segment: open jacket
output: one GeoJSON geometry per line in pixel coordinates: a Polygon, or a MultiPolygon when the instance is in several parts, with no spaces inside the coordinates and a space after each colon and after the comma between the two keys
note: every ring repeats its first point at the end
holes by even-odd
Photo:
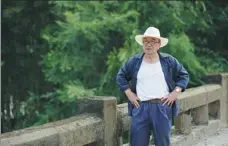
{"type": "MultiPolygon", "coordinates": [[[[161,65],[165,78],[167,84],[169,89],[169,92],[172,92],[176,86],[178,86],[182,88],[182,92],[184,92],[188,84],[189,80],[189,75],[185,68],[184,68],[182,64],[179,63],[177,59],[170,55],[165,53],[162,53],[158,52],[161,64],[161,65]]],[[[144,53],[140,53],[142,54],[137,54],[129,59],[127,61],[120,69],[118,73],[116,78],[117,84],[120,89],[120,90],[124,91],[129,88],[132,89],[130,90],[136,94],[137,94],[136,90],[137,78],[137,74],[138,72],[143,59],[144,53]]],[[[178,102],[177,100],[173,103],[172,108],[172,115],[177,117],[178,113],[178,102]]],[[[134,105],[128,100],[128,115],[132,117],[132,110],[134,105]]]]}

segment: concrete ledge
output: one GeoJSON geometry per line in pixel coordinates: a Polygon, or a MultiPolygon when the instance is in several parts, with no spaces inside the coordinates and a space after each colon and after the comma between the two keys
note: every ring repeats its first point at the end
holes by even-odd
{"type": "Polygon", "coordinates": [[[188,111],[187,110],[202,106],[220,99],[220,98],[222,95],[222,91],[223,91],[221,86],[220,85],[216,85],[210,84],[212,85],[206,85],[194,88],[188,89],[183,93],[180,96],[179,101],[178,99],[179,105],[179,110],[180,114],[182,112],[188,111]]]}
{"type": "MultiPolygon", "coordinates": [[[[112,146],[116,146],[117,140],[116,136],[117,128],[117,101],[115,97],[95,96],[93,97],[83,98],[83,99],[79,101],[78,108],[79,113],[92,113],[97,114],[102,120],[103,118],[103,129],[104,133],[99,133],[99,136],[103,137],[103,140],[97,143],[100,143],[97,145],[105,145],[112,146]]],[[[98,141],[100,140],[99,138],[98,141]]]]}
{"type": "Polygon", "coordinates": [[[32,146],[57,146],[55,145],[63,146],[68,145],[66,146],[82,145],[86,144],[102,139],[103,133],[103,123],[101,119],[97,117],[92,114],[84,114],[77,116],[77,117],[52,123],[50,123],[47,125],[43,125],[40,129],[36,127],[34,128],[30,128],[16,131],[4,134],[1,135],[1,145],[4,146],[23,146],[27,145],[32,146]],[[63,124],[61,126],[61,123],[65,123],[63,124]]]}

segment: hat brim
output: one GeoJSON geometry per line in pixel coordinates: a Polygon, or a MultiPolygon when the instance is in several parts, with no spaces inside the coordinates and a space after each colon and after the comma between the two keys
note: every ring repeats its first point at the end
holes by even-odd
{"type": "Polygon", "coordinates": [[[140,35],[136,35],[135,38],[136,42],[141,45],[143,46],[143,38],[146,37],[150,37],[157,38],[161,40],[161,46],[159,47],[163,47],[167,45],[168,41],[168,39],[163,37],[150,36],[140,35]]]}

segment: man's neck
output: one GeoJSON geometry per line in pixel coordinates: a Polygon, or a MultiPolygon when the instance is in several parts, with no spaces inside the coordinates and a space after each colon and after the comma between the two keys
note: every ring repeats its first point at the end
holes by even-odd
{"type": "Polygon", "coordinates": [[[159,59],[159,54],[158,53],[154,53],[152,54],[145,54],[144,57],[144,61],[148,62],[149,63],[154,63],[158,61],[159,59]]]}

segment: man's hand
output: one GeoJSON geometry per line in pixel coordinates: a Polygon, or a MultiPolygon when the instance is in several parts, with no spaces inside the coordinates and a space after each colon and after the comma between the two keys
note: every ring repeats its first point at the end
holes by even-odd
{"type": "Polygon", "coordinates": [[[161,99],[161,101],[164,101],[163,105],[166,104],[168,104],[170,107],[172,105],[174,101],[176,101],[179,94],[179,93],[174,91],[172,92],[168,95],[168,96],[161,99]]]}
{"type": "Polygon", "coordinates": [[[132,104],[137,108],[141,107],[140,106],[138,102],[139,100],[140,102],[140,100],[135,93],[133,93],[130,89],[126,89],[128,90],[125,90],[125,93],[132,104]]]}

